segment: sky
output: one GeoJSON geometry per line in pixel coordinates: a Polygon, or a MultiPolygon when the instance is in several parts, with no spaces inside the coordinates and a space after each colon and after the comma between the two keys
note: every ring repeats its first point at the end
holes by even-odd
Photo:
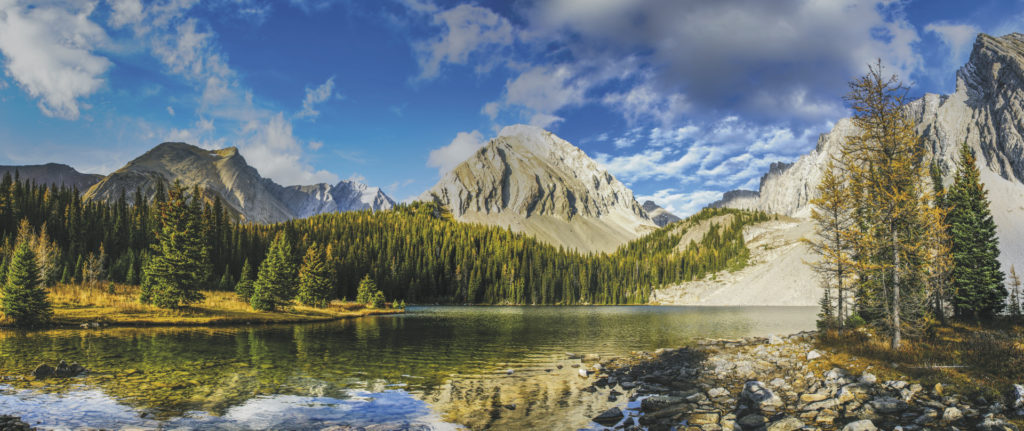
{"type": "Polygon", "coordinates": [[[66,163],[83,172],[108,174],[163,141],[182,141],[210,149],[234,146],[262,175],[286,186],[355,179],[380,188],[398,201],[415,198],[507,125],[522,123],[543,127],[578,146],[635,191],[639,201],[651,199],[680,215],[691,214],[733,188],[754,189],[772,162],[790,162],[814,148],[818,136],[849,113],[843,99],[848,84],[876,60],[911,85],[913,94],[953,92],[956,70],[966,62],[977,34],[1024,32],[1024,0],[923,0],[913,1],[805,0],[573,0],[456,2],[435,0],[171,0],[37,1],[0,0],[0,164],[66,163]]]}

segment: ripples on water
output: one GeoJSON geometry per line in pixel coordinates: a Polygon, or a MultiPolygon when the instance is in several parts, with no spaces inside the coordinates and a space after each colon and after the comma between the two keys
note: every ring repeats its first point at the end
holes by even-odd
{"type": "Polygon", "coordinates": [[[586,383],[576,375],[566,351],[619,357],[632,351],[682,346],[699,337],[733,337],[789,333],[812,328],[816,309],[775,307],[719,307],[711,308],[622,306],[614,307],[410,307],[406,315],[380,316],[317,324],[230,328],[62,330],[27,334],[0,330],[0,375],[16,378],[0,388],[0,412],[14,413],[42,426],[107,427],[118,425],[220,428],[317,428],[329,425],[416,424],[438,429],[449,427],[445,420],[478,428],[529,428],[557,423],[568,428],[587,425],[586,416],[608,404],[580,390],[586,383]],[[41,362],[54,363],[61,359],[79,362],[91,371],[86,377],[38,382],[19,380],[41,362]]]}

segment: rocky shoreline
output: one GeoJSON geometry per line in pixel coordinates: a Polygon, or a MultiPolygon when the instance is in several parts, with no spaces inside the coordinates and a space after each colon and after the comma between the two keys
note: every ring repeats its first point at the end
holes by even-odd
{"type": "Polygon", "coordinates": [[[881,381],[867,370],[855,375],[839,368],[815,372],[815,363],[829,353],[813,350],[814,332],[804,332],[786,337],[750,338],[739,340],[704,340],[694,347],[635,353],[632,357],[599,362],[590,368],[596,375],[591,390],[607,392],[610,400],[628,396],[627,408],[611,408],[592,419],[604,429],[715,431],[778,431],[817,430],[872,431],[878,429],[908,431],[939,429],[954,430],[1005,431],[1018,429],[1009,419],[1024,417],[1024,386],[1018,386],[1002,400],[969,399],[965,396],[951,393],[940,384],[929,387],[903,380],[881,381]]]}

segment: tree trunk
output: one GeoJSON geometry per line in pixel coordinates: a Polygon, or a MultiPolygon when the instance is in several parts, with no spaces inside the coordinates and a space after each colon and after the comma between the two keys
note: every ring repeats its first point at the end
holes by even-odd
{"type": "Polygon", "coordinates": [[[897,243],[897,236],[896,229],[891,227],[893,254],[893,291],[892,314],[893,331],[892,336],[892,349],[896,350],[900,348],[901,342],[900,298],[900,278],[899,274],[900,258],[897,243]]]}

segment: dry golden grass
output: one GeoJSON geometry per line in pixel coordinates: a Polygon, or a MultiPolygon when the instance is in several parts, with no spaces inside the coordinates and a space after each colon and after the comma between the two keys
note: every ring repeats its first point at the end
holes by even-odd
{"type": "MultiPolygon", "coordinates": [[[[255,311],[232,292],[214,291],[204,291],[205,301],[181,309],[167,310],[139,303],[139,287],[104,283],[93,285],[58,285],[48,289],[54,313],[54,322],[61,325],[75,325],[94,322],[115,326],[192,326],[263,323],[285,323],[325,321],[379,314],[401,313],[401,310],[385,309],[369,309],[360,304],[348,302],[334,301],[326,308],[307,307],[297,303],[285,310],[271,312],[255,311]]],[[[0,326],[9,323],[0,316],[0,326]]]]}
{"type": "Polygon", "coordinates": [[[911,378],[928,385],[940,383],[961,393],[984,396],[990,399],[1005,393],[1012,384],[1024,382],[1024,347],[1021,343],[1024,330],[1021,326],[1006,324],[982,327],[956,323],[946,327],[938,327],[922,338],[906,341],[900,350],[889,349],[888,339],[863,331],[848,331],[843,336],[834,331],[822,332],[818,340],[818,347],[832,352],[819,366],[822,370],[837,367],[856,373],[868,370],[884,380],[911,378]]]}

